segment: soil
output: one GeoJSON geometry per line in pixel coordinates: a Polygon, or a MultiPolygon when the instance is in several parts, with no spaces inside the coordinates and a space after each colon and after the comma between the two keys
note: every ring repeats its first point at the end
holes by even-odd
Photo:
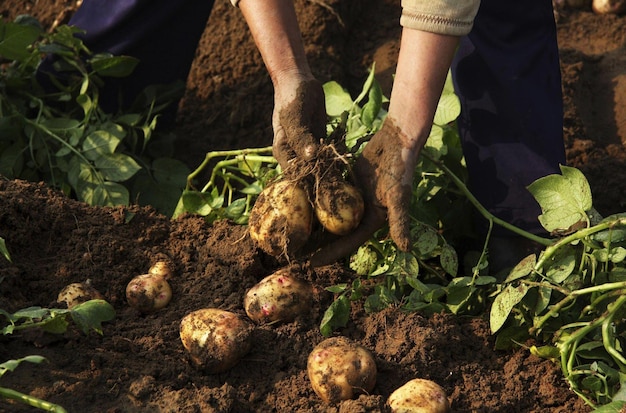
{"type": "MultiPolygon", "coordinates": [[[[57,336],[28,332],[0,338],[0,361],[40,353],[50,362],[40,365],[26,364],[2,377],[2,385],[60,404],[70,412],[385,412],[384,401],[394,389],[413,377],[431,378],[446,389],[455,412],[584,412],[590,410],[567,387],[556,364],[531,356],[527,350],[496,351],[486,320],[439,315],[428,318],[391,309],[367,315],[359,304],[353,306],[350,324],[338,333],[360,342],[375,354],[379,377],[372,393],[335,405],[326,405],[313,393],[306,374],[306,356],[322,338],[318,329],[320,314],[332,300],[323,287],[354,278],[339,263],[302,274],[316,286],[316,299],[307,316],[290,323],[255,328],[252,351],[232,370],[211,376],[191,366],[178,336],[179,322],[184,315],[201,307],[216,307],[241,313],[243,294],[255,283],[278,268],[280,264],[255,248],[244,227],[224,221],[209,225],[200,217],[186,216],[172,222],[149,207],[93,208],[69,199],[39,183],[0,180],[0,236],[6,239],[14,262],[0,261],[0,308],[11,311],[30,306],[53,306],[58,292],[68,283],[89,279],[116,309],[116,320],[103,324],[103,334],[84,335],[72,326],[66,334],[57,336]],[[171,280],[174,298],[164,310],[145,316],[127,306],[124,293],[127,282],[164,255],[176,261],[176,274],[171,280]]],[[[558,17],[565,104],[565,140],[569,164],[580,168],[591,182],[595,207],[604,215],[626,210],[626,108],[626,16],[598,15],[586,10],[562,10],[558,17]]],[[[209,150],[265,146],[271,143],[272,86],[240,13],[224,0],[216,4],[199,47],[178,116],[179,157],[194,168],[209,150]]],[[[371,63],[375,61],[379,80],[388,92],[398,47],[400,0],[324,1],[295,0],[312,68],[321,81],[335,80],[357,93],[371,63]]],[[[0,13],[8,19],[25,12],[36,16],[46,27],[65,22],[78,3],[74,0],[2,0],[0,13]]],[[[0,411],[23,412],[36,410],[3,400],[0,411]]]]}

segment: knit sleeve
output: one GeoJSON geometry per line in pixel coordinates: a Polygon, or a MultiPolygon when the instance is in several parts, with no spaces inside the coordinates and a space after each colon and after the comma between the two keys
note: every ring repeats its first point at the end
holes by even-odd
{"type": "Polygon", "coordinates": [[[403,27],[442,34],[460,36],[467,34],[472,28],[474,19],[480,4],[480,0],[401,0],[402,12],[400,23],[403,27]]]}

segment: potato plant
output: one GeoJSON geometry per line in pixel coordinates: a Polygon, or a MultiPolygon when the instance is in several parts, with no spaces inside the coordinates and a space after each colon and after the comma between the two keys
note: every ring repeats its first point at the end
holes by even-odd
{"type": "Polygon", "coordinates": [[[0,20],[0,56],[6,60],[0,67],[0,172],[9,179],[18,178],[33,181],[43,181],[71,196],[92,205],[126,205],[136,200],[143,204],[150,204],[166,215],[171,215],[189,171],[184,164],[171,158],[174,149],[170,138],[156,131],[158,116],[168,104],[171,93],[183,93],[180,85],[167,90],[151,87],[138,98],[136,105],[122,113],[106,113],[99,104],[99,92],[104,79],[129,76],[137,63],[136,58],[91,53],[76,35],[78,29],[65,25],[59,25],[50,33],[46,33],[34,18],[22,15],[13,22],[0,20]],[[38,73],[37,69],[45,56],[53,56],[63,69],[64,81],[38,73]]]}

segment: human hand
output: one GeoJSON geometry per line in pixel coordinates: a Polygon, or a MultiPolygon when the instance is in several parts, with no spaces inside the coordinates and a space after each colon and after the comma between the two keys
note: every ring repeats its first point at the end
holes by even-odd
{"type": "Polygon", "coordinates": [[[388,219],[391,238],[401,250],[408,251],[411,245],[409,208],[411,200],[413,175],[417,159],[417,150],[409,147],[400,130],[396,127],[391,119],[387,118],[381,129],[371,139],[355,163],[354,172],[356,184],[363,192],[365,207],[365,214],[358,228],[353,233],[329,243],[311,256],[311,265],[315,267],[329,264],[350,254],[371,237],[374,232],[383,226],[388,219]]]}
{"type": "Polygon", "coordinates": [[[273,114],[273,127],[274,131],[273,150],[274,157],[278,160],[279,164],[285,169],[290,161],[296,158],[307,162],[315,159],[320,139],[325,137],[326,131],[326,116],[324,94],[321,83],[314,78],[298,78],[290,81],[278,82],[275,94],[275,106],[273,114]]]}

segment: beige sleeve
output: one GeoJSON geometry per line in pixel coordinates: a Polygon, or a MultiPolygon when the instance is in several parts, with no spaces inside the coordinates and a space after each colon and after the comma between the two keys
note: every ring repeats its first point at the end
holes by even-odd
{"type": "Polygon", "coordinates": [[[231,4],[236,7],[238,7],[238,4],[240,0],[230,0],[231,4]]]}
{"type": "Polygon", "coordinates": [[[403,27],[442,34],[460,36],[467,34],[472,28],[474,19],[480,4],[480,0],[402,0],[402,12],[400,23],[403,27]]]}

